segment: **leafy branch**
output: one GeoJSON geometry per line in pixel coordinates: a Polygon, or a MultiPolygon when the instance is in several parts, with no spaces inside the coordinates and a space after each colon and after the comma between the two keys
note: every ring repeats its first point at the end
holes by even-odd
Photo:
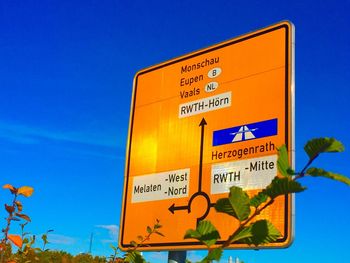
{"type": "MultiPolygon", "coordinates": [[[[2,187],[9,190],[13,196],[13,201],[9,204],[5,204],[5,209],[8,214],[6,221],[6,227],[2,229],[4,235],[0,242],[0,262],[2,263],[4,260],[4,255],[8,246],[8,241],[10,241],[16,246],[21,249],[23,245],[23,240],[21,236],[17,235],[9,234],[10,229],[12,221],[19,221],[23,220],[27,222],[31,221],[30,217],[22,212],[23,210],[23,205],[18,199],[19,196],[30,197],[33,193],[34,189],[28,186],[24,186],[19,188],[17,188],[9,184],[7,184],[2,187]]],[[[24,224],[22,228],[23,231],[24,224]]]]}
{"type": "Polygon", "coordinates": [[[137,236],[137,241],[131,241],[130,243],[132,247],[132,248],[127,251],[125,259],[125,262],[140,263],[144,263],[146,262],[142,256],[137,249],[146,246],[145,243],[150,240],[151,236],[155,234],[157,235],[164,236],[159,230],[162,226],[157,218],[156,221],[153,227],[147,226],[146,230],[147,234],[143,236],[137,236]]]}
{"type": "Polygon", "coordinates": [[[246,191],[236,186],[231,187],[228,197],[219,199],[214,206],[217,212],[226,214],[234,218],[238,221],[239,225],[228,238],[220,245],[213,248],[221,236],[215,227],[210,221],[201,221],[195,230],[191,229],[186,232],[184,238],[186,239],[190,238],[195,239],[204,244],[208,250],[208,255],[200,262],[210,262],[213,260],[220,260],[223,250],[233,244],[244,244],[257,246],[276,241],[281,235],[278,229],[269,221],[265,219],[256,221],[256,217],[264,210],[273,204],[277,197],[304,191],[306,188],[296,181],[306,176],[323,177],[331,179],[350,185],[350,179],[343,175],[327,171],[321,168],[310,167],[313,162],[323,153],[329,153],[344,152],[344,145],[339,141],[333,138],[318,138],[308,141],[304,148],[309,158],[308,162],[300,172],[295,172],[292,168],[289,162],[288,152],[286,146],[284,145],[278,149],[278,156],[277,165],[280,175],[275,177],[268,186],[253,197],[249,197],[246,191]]]}

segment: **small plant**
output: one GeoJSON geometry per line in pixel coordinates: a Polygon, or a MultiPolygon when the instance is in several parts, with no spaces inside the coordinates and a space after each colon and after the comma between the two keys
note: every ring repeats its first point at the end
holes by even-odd
{"type": "Polygon", "coordinates": [[[296,181],[306,176],[311,176],[315,177],[319,176],[329,178],[350,185],[350,179],[342,175],[327,171],[321,168],[310,167],[313,162],[322,153],[327,153],[340,152],[344,151],[344,147],[342,143],[333,138],[320,138],[311,140],[305,145],[304,149],[309,158],[308,162],[300,172],[295,172],[290,166],[286,147],[284,146],[278,149],[278,159],[277,163],[278,169],[281,175],[274,178],[270,184],[256,195],[250,198],[247,192],[238,187],[231,187],[229,196],[218,200],[215,205],[216,212],[224,213],[229,215],[239,222],[239,225],[222,245],[218,246],[214,246],[220,237],[219,233],[213,224],[209,221],[201,221],[195,230],[191,229],[187,231],[184,237],[186,239],[190,238],[196,239],[208,247],[208,255],[200,262],[210,262],[214,260],[219,261],[222,255],[222,251],[231,244],[237,243],[241,243],[258,247],[260,245],[272,242],[278,239],[281,235],[277,228],[268,220],[255,220],[256,216],[272,204],[278,196],[294,193],[303,192],[306,188],[296,181]]]}
{"type": "Polygon", "coordinates": [[[48,235],[49,233],[55,231],[51,229],[49,230],[47,230],[46,233],[41,236],[41,237],[43,241],[43,246],[42,251],[46,251],[47,249],[45,250],[46,245],[49,244],[48,237],[48,235]]]}
{"type": "MultiPolygon", "coordinates": [[[[23,207],[22,203],[18,200],[19,196],[30,197],[33,193],[34,189],[28,186],[24,186],[19,188],[17,188],[9,184],[7,184],[2,187],[9,190],[13,196],[13,201],[9,204],[5,204],[5,209],[7,213],[6,223],[6,227],[2,229],[4,235],[0,243],[0,262],[3,263],[5,259],[10,258],[12,254],[10,251],[11,249],[11,245],[9,241],[16,246],[21,250],[23,243],[23,233],[22,237],[18,235],[10,234],[10,228],[13,221],[19,221],[23,220],[27,223],[31,221],[30,217],[23,213],[23,207]]],[[[25,224],[24,224],[22,228],[23,229],[25,224]]]]}
{"type": "Polygon", "coordinates": [[[159,230],[162,227],[158,219],[152,227],[148,226],[146,230],[147,234],[143,236],[138,236],[136,241],[131,241],[132,247],[123,258],[119,257],[119,249],[111,245],[114,253],[110,256],[108,262],[105,257],[94,257],[89,254],[81,254],[73,256],[63,251],[50,251],[46,247],[49,243],[48,238],[48,234],[54,230],[49,230],[42,234],[41,238],[43,242],[42,248],[35,247],[36,236],[24,230],[31,220],[29,216],[23,213],[23,205],[19,199],[20,196],[29,197],[33,194],[34,188],[27,186],[17,188],[9,184],[7,184],[2,187],[9,190],[13,197],[11,204],[5,204],[5,209],[7,213],[6,224],[2,230],[3,236],[0,242],[0,263],[31,263],[35,262],[48,263],[105,263],[129,262],[138,263],[142,263],[146,262],[142,255],[137,251],[140,247],[145,246],[145,242],[149,240],[153,234],[164,236],[159,230]],[[21,234],[19,235],[11,234],[11,229],[13,221],[20,222],[21,234]],[[18,250],[14,253],[12,249],[14,245],[18,250]]]}
{"type": "Polygon", "coordinates": [[[141,235],[137,237],[137,241],[131,241],[132,249],[128,250],[125,256],[125,262],[136,263],[144,263],[146,262],[138,250],[139,248],[144,246],[145,242],[149,240],[153,234],[158,234],[156,235],[165,236],[158,230],[162,227],[158,219],[156,219],[156,223],[152,226],[154,227],[147,226],[146,230],[147,234],[143,236],[141,236],[141,235]]]}
{"type": "Polygon", "coordinates": [[[123,261],[119,261],[121,262],[125,261],[121,259],[118,257],[120,253],[118,252],[120,251],[119,248],[115,247],[114,245],[110,244],[111,249],[113,250],[113,254],[109,257],[110,261],[110,262],[115,263],[113,262],[120,262],[118,261],[119,259],[123,261]]]}

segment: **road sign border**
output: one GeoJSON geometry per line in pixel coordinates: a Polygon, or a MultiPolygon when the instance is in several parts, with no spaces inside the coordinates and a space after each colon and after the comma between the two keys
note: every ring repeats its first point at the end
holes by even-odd
{"type": "MultiPolygon", "coordinates": [[[[217,44],[164,62],[148,68],[143,69],[135,74],[133,86],[133,90],[129,128],[126,157],[127,163],[126,162],[123,198],[123,208],[121,212],[121,223],[119,238],[119,247],[123,250],[131,249],[132,245],[124,243],[125,210],[126,210],[128,192],[127,188],[129,180],[130,158],[132,134],[134,116],[136,100],[136,96],[138,77],[149,72],[198,56],[203,54],[248,40],[271,32],[283,28],[285,29],[285,42],[286,46],[285,61],[285,106],[285,139],[287,150],[291,153],[290,160],[291,165],[294,169],[294,91],[294,25],[289,21],[283,21],[270,26],[217,44]]],[[[285,213],[284,236],[272,243],[282,243],[284,246],[265,246],[260,248],[282,248],[290,246],[294,237],[294,194],[284,196],[285,208],[285,213]]],[[[188,248],[192,246],[198,246],[190,249],[206,249],[200,242],[188,241],[183,242],[167,242],[147,244],[147,251],[159,251],[161,247],[179,247],[179,249],[188,248]]],[[[229,249],[250,249],[250,247],[229,247],[229,249]]],[[[221,244],[225,241],[218,241],[217,244],[221,244]]],[[[141,247],[139,250],[143,250],[141,247]]]]}

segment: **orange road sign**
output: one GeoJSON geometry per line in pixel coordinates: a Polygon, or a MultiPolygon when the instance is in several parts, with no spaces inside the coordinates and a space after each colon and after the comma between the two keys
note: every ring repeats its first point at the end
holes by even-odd
{"type": "MultiPolygon", "coordinates": [[[[277,147],[286,144],[293,163],[293,119],[294,115],[293,58],[293,25],[287,21],[247,34],[140,71],[135,75],[131,112],[125,174],[123,203],[120,229],[119,246],[124,250],[131,248],[131,242],[144,233],[147,226],[152,226],[158,218],[162,226],[161,231],[165,237],[154,235],[140,250],[201,249],[205,247],[194,240],[183,239],[186,230],[196,228],[196,224],[202,220],[209,220],[216,226],[222,238],[217,244],[222,244],[238,226],[238,222],[232,217],[216,212],[213,206],[219,198],[227,197],[230,186],[240,186],[252,195],[267,186],[278,173],[277,166],[277,147]]],[[[287,195],[278,198],[272,206],[262,212],[258,219],[264,218],[269,219],[282,234],[281,238],[263,247],[287,247],[292,241],[293,195],[287,195]]],[[[231,248],[246,248],[246,245],[232,245],[231,248]]]]}

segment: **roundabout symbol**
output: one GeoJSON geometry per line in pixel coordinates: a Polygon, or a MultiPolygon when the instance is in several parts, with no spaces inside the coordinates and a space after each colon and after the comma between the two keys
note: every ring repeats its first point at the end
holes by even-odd
{"type": "Polygon", "coordinates": [[[198,197],[204,197],[204,198],[206,202],[206,207],[205,211],[202,216],[198,217],[197,220],[197,224],[201,221],[205,219],[209,213],[211,207],[214,207],[215,203],[211,203],[210,198],[207,193],[203,192],[202,189],[202,174],[203,160],[204,138],[204,129],[206,124],[207,126],[207,123],[203,117],[199,125],[201,128],[201,134],[200,153],[199,168],[198,187],[198,191],[192,195],[190,199],[189,200],[188,205],[180,206],[176,206],[174,202],[168,209],[173,215],[177,210],[187,210],[188,213],[191,213],[191,207],[194,200],[198,197]]]}

